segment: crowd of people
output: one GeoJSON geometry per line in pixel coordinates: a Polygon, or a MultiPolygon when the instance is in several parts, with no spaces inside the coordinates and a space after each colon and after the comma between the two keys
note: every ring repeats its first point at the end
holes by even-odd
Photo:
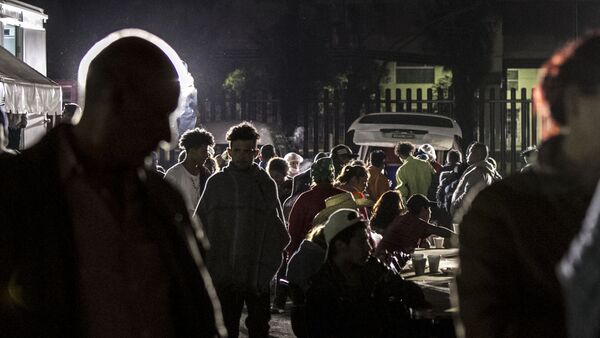
{"type": "MultiPolygon", "coordinates": [[[[391,256],[400,254],[409,255],[417,248],[431,248],[433,236],[445,237],[447,247],[458,246],[457,234],[453,232],[452,219],[483,188],[501,179],[484,143],[473,143],[468,148],[465,163],[459,150],[447,151],[445,164],[437,163],[436,150],[428,143],[419,147],[407,142],[400,142],[394,151],[402,163],[396,171],[396,186],[388,179],[384,150],[373,150],[364,162],[346,145],[337,145],[328,152],[318,154],[302,173],[298,170],[304,160],[300,155],[291,152],[280,158],[272,144],[259,147],[260,136],[251,123],[247,122],[232,126],[227,135],[229,160],[220,167],[212,161],[209,150],[214,143],[212,133],[200,128],[189,130],[180,137],[179,146],[184,155],[176,165],[166,171],[165,178],[179,189],[187,204],[192,218],[199,217],[211,248],[206,254],[206,263],[219,296],[227,330],[231,336],[237,336],[243,305],[249,310],[246,325],[250,336],[264,336],[268,333],[270,313],[284,313],[288,297],[292,300],[291,311],[292,328],[298,337],[327,336],[346,327],[343,336],[365,336],[366,332],[359,330],[366,307],[373,307],[371,314],[379,313],[380,320],[386,317],[374,309],[391,309],[384,299],[378,299],[379,305],[367,297],[381,287],[378,277],[397,281],[398,299],[413,300],[401,306],[428,306],[418,287],[396,275],[391,279],[388,265],[391,256]],[[380,272],[363,280],[363,271],[380,272]],[[337,297],[348,298],[352,302],[341,304],[337,303],[337,297]],[[322,304],[324,296],[338,294],[326,302],[322,304]],[[348,327],[347,322],[357,323],[348,327]]],[[[389,336],[391,332],[377,331],[369,324],[368,331],[377,336],[389,336]]],[[[388,323],[380,326],[402,331],[398,326],[388,323]]],[[[406,313],[395,311],[398,320],[406,319],[406,313]]]]}
{"type": "MultiPolygon", "coordinates": [[[[180,104],[179,64],[168,44],[144,31],[125,30],[104,39],[85,56],[79,73],[85,74],[85,103],[78,124],[62,124],[51,131],[40,143],[20,154],[0,153],[0,172],[11,173],[11,180],[3,180],[0,197],[0,285],[3,296],[0,306],[0,332],[6,336],[238,337],[243,308],[248,309],[245,324],[250,337],[269,337],[271,314],[290,308],[291,325],[297,337],[390,337],[415,335],[417,328],[411,324],[410,310],[430,307],[419,285],[403,279],[391,258],[406,258],[418,248],[430,248],[432,236],[444,237],[446,247],[460,247],[460,271],[457,278],[461,322],[467,336],[596,337],[600,331],[596,319],[598,244],[599,191],[593,200],[600,166],[593,141],[600,115],[596,114],[600,81],[600,35],[591,35],[568,45],[544,66],[541,81],[541,99],[561,132],[540,147],[523,150],[523,172],[503,180],[486,144],[474,142],[467,147],[465,159],[457,148],[446,152],[444,164],[437,161],[441,153],[429,144],[398,143],[394,150],[401,164],[394,174],[396,182],[388,180],[385,151],[375,150],[363,161],[345,144],[315,155],[311,164],[295,152],[279,157],[273,144],[259,147],[261,135],[249,121],[232,126],[227,133],[228,149],[222,154],[214,154],[214,136],[202,128],[191,129],[179,136],[180,161],[163,173],[144,159],[163,140],[170,140],[168,117],[180,104]],[[460,222],[460,241],[453,228],[460,222]]],[[[0,151],[5,148],[6,119],[0,115],[0,151]]]]}

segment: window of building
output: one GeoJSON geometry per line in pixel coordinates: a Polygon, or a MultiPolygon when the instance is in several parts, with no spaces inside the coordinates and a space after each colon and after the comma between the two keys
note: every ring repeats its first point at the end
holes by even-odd
{"type": "Polygon", "coordinates": [[[435,83],[435,71],[434,67],[396,67],[396,83],[401,84],[431,84],[435,83]]]}
{"type": "Polygon", "coordinates": [[[516,69],[508,69],[507,72],[507,88],[508,90],[515,89],[519,90],[519,71],[516,69]]]}
{"type": "Polygon", "coordinates": [[[16,56],[17,48],[17,41],[16,26],[12,25],[5,24],[4,27],[3,31],[4,37],[4,42],[3,47],[9,51],[11,53],[16,56]]]}

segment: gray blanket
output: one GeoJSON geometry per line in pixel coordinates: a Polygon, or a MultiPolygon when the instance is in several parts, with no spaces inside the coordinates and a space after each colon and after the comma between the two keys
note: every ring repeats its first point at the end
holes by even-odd
{"type": "Polygon", "coordinates": [[[247,170],[239,170],[231,165],[209,178],[196,211],[204,226],[210,245],[206,258],[207,267],[217,287],[234,287],[250,291],[267,291],[269,284],[282,262],[282,252],[289,241],[275,182],[261,169],[256,164],[247,170]]]}

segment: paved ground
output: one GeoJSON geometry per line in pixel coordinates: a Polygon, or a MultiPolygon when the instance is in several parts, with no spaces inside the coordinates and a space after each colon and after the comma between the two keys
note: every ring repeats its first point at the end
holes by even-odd
{"type": "MultiPolygon", "coordinates": [[[[291,303],[288,302],[286,311],[281,314],[273,314],[270,323],[271,328],[270,331],[270,337],[292,338],[295,337],[291,328],[289,308],[291,303]]],[[[248,333],[244,323],[246,316],[246,311],[245,308],[240,323],[240,338],[248,338],[248,333]]]]}

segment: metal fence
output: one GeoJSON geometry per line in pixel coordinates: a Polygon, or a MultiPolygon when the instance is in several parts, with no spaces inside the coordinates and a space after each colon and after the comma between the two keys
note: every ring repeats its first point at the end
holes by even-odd
{"type": "Polygon", "coordinates": [[[528,90],[524,88],[520,90],[514,89],[507,90],[489,89],[478,101],[478,128],[477,137],[479,141],[489,146],[491,155],[498,163],[498,171],[505,175],[516,172],[523,166],[520,156],[520,152],[528,147],[538,145],[541,139],[540,119],[535,110],[535,106],[528,90]]]}
{"type": "Polygon", "coordinates": [[[206,98],[202,100],[198,103],[199,122],[218,121],[234,121],[239,120],[258,121],[276,125],[281,125],[281,103],[279,99],[275,98],[268,91],[259,91],[251,93],[245,92],[240,93],[228,91],[224,91],[220,97],[210,99],[206,98]]]}
{"type": "MultiPolygon", "coordinates": [[[[282,127],[290,124],[295,126],[294,133],[288,130],[289,148],[309,158],[320,151],[328,151],[332,146],[344,142],[347,129],[346,116],[347,112],[344,92],[323,90],[305,102],[297,112],[282,112],[280,100],[265,92],[235,94],[230,92],[223,93],[220,97],[202,100],[198,106],[200,122],[225,120],[230,121],[245,120],[265,122],[272,125],[274,129],[283,132],[282,127]],[[282,119],[295,119],[290,122],[282,119]]],[[[537,145],[540,140],[540,124],[531,97],[531,93],[526,88],[522,90],[493,88],[478,93],[474,109],[476,122],[477,140],[488,145],[490,149],[490,155],[498,162],[498,170],[504,175],[518,171],[522,166],[519,153],[524,149],[533,145],[537,145]]],[[[378,112],[419,112],[437,114],[455,118],[455,106],[452,89],[431,88],[426,90],[419,89],[389,90],[373,93],[360,107],[355,116],[378,112]]]]}

